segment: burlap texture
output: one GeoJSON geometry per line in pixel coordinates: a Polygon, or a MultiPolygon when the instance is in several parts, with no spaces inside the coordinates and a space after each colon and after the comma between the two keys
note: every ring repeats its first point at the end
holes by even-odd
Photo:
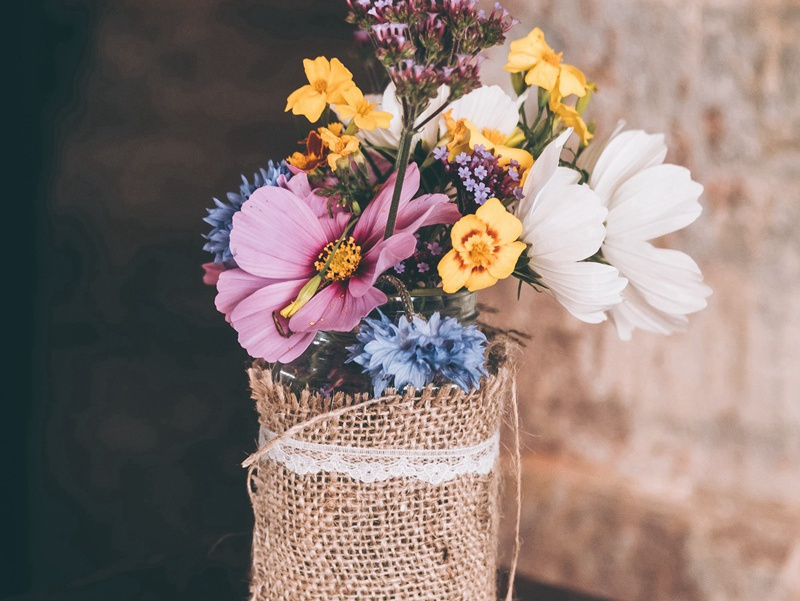
{"type": "MultiPolygon", "coordinates": [[[[269,458],[252,466],[248,483],[255,517],[251,582],[251,601],[381,601],[388,600],[493,601],[496,597],[496,578],[498,510],[498,479],[496,469],[487,475],[464,475],[439,485],[403,477],[368,484],[338,473],[299,475],[269,458]]],[[[359,447],[442,450],[472,446],[483,442],[498,431],[510,376],[505,368],[485,381],[480,392],[466,393],[455,387],[391,396],[371,406],[314,424],[293,438],[315,443],[359,447]]],[[[368,395],[322,397],[305,391],[299,397],[272,379],[268,365],[255,361],[248,374],[261,425],[276,434],[317,415],[368,399],[368,395]]]]}

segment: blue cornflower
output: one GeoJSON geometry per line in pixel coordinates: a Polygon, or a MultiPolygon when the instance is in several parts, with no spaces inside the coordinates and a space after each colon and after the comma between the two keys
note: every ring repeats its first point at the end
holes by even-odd
{"type": "Polygon", "coordinates": [[[399,390],[409,385],[420,388],[437,381],[454,383],[465,391],[479,388],[481,377],[486,376],[485,361],[486,338],[475,325],[463,326],[454,317],[441,318],[439,313],[433,314],[427,322],[415,315],[410,323],[404,316],[400,316],[396,325],[381,313],[378,319],[364,318],[357,334],[358,344],[348,347],[349,356],[348,361],[358,363],[372,379],[375,396],[379,395],[390,385],[399,390]]]}
{"type": "Polygon", "coordinates": [[[211,231],[204,237],[208,240],[202,249],[215,254],[214,262],[220,264],[234,260],[230,251],[230,235],[233,225],[233,217],[241,208],[243,204],[255,190],[264,186],[276,186],[280,177],[284,176],[286,180],[290,179],[292,174],[284,160],[276,165],[271,159],[266,168],[260,168],[258,172],[254,174],[252,184],[243,174],[238,193],[227,192],[227,204],[214,197],[215,207],[207,209],[208,214],[203,220],[212,226],[211,231]]]}

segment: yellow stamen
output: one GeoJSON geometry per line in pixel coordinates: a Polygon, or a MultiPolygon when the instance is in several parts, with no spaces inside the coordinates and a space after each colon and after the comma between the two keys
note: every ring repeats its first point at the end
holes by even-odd
{"type": "Polygon", "coordinates": [[[356,244],[355,240],[352,236],[342,242],[338,248],[334,252],[335,242],[328,243],[319,255],[318,259],[315,263],[315,268],[320,272],[325,266],[328,262],[328,267],[324,277],[329,280],[338,281],[344,280],[351,276],[359,266],[361,259],[361,247],[356,244]]]}

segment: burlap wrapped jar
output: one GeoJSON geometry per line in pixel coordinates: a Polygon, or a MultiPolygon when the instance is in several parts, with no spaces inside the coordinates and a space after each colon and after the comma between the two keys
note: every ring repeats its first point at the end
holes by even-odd
{"type": "Polygon", "coordinates": [[[503,360],[492,376],[485,379],[480,391],[465,392],[452,385],[373,398],[368,394],[322,396],[305,391],[298,394],[274,380],[269,365],[256,361],[248,372],[261,426],[261,450],[250,458],[249,488],[255,519],[252,554],[251,601],[383,601],[387,600],[486,601],[497,599],[496,570],[497,557],[499,429],[511,382],[511,370],[503,360]]]}

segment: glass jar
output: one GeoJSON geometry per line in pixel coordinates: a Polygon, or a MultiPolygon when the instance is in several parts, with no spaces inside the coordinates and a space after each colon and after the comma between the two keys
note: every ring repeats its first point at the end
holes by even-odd
{"type": "MultiPolygon", "coordinates": [[[[288,364],[275,363],[272,369],[273,377],[290,386],[297,393],[307,388],[329,394],[335,390],[347,393],[368,392],[373,388],[369,375],[364,374],[360,365],[346,362],[349,353],[345,348],[357,343],[356,332],[325,332],[319,331],[308,349],[299,357],[288,364]]],[[[443,317],[455,317],[464,325],[474,324],[479,315],[476,293],[463,290],[453,294],[446,294],[439,288],[412,290],[410,296],[415,312],[427,318],[437,312],[443,317]]],[[[402,300],[399,296],[389,296],[389,301],[379,309],[392,321],[404,312],[402,300]]],[[[378,317],[376,311],[370,317],[378,317]]]]}

